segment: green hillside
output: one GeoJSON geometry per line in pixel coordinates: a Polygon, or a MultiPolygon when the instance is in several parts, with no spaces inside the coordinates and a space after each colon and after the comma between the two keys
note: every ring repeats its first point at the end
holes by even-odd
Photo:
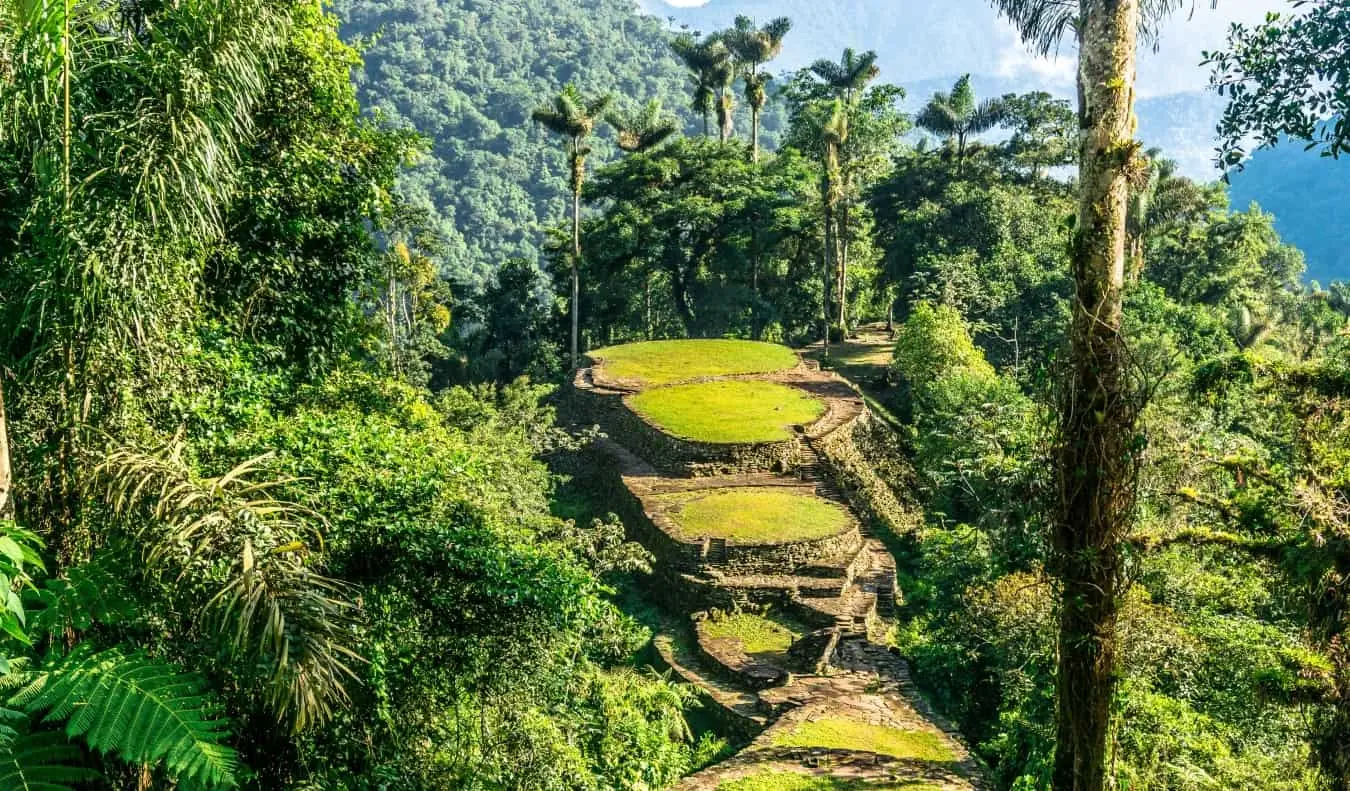
{"type": "MultiPolygon", "coordinates": [[[[554,0],[431,0],[336,0],[346,37],[373,37],[356,80],[362,105],[400,126],[413,127],[430,141],[429,157],[401,178],[400,188],[412,202],[433,209],[450,247],[445,256],[452,274],[481,276],[512,256],[537,259],[545,230],[563,219],[566,206],[565,164],[557,142],[529,122],[530,111],[569,80],[588,93],[610,91],[632,103],[662,98],[668,108],[681,110],[686,105],[684,72],[669,51],[661,22],[634,14],[631,0],[587,0],[583,3],[554,0]]],[[[597,163],[610,159],[612,148],[604,138],[596,144],[597,163]]]]}

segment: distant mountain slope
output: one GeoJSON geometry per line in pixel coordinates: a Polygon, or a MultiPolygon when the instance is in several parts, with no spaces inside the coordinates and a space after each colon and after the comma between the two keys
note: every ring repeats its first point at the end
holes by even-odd
{"type": "MultiPolygon", "coordinates": [[[[537,259],[544,230],[564,218],[566,185],[561,143],[530,123],[530,111],[571,80],[590,93],[608,91],[639,101],[661,97],[671,109],[687,106],[684,72],[668,49],[666,27],[656,19],[637,15],[632,0],[336,0],[345,36],[378,36],[365,53],[365,69],[356,75],[362,103],[398,124],[414,127],[432,141],[430,160],[403,179],[401,188],[413,201],[435,209],[450,244],[450,268],[457,274],[483,275],[514,255],[537,259]]],[[[609,157],[609,145],[597,142],[597,161],[609,157]]]]}
{"type": "Polygon", "coordinates": [[[1253,201],[1276,216],[1276,226],[1284,240],[1302,249],[1308,260],[1308,279],[1315,279],[1324,285],[1333,280],[1350,280],[1350,159],[1331,160],[1306,151],[1298,143],[1286,143],[1276,148],[1257,152],[1242,173],[1233,176],[1229,194],[1235,208],[1244,208],[1253,201]]]}

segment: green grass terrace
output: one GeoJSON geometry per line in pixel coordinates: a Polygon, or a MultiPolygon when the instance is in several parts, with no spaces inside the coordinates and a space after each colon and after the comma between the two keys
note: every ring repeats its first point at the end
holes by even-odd
{"type": "Polygon", "coordinates": [[[852,524],[849,514],[841,507],[825,499],[797,490],[780,487],[739,487],[728,489],[660,495],[657,499],[675,503],[668,513],[684,539],[721,538],[733,543],[749,546],[815,540],[840,534],[852,524]]]}
{"type": "Polygon", "coordinates": [[[798,389],[778,383],[752,380],[721,380],[655,388],[630,397],[628,405],[640,416],[669,434],[687,440],[718,444],[752,444],[785,441],[793,437],[793,426],[813,423],[825,413],[827,405],[798,389]]]}
{"type": "Polygon", "coordinates": [[[810,775],[774,770],[769,770],[750,776],[724,783],[718,786],[718,791],[942,791],[942,787],[925,781],[873,781],[817,775],[810,775]]]}
{"type": "Polygon", "coordinates": [[[644,342],[602,349],[589,353],[590,357],[597,361],[608,378],[652,387],[678,382],[711,377],[770,373],[792,369],[798,364],[798,356],[790,349],[774,344],[740,340],[694,339],[644,342]]]}

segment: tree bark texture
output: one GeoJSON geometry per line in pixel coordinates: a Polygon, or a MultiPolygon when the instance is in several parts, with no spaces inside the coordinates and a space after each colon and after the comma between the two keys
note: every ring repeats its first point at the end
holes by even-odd
{"type": "Polygon", "coordinates": [[[1126,241],[1126,213],[1131,173],[1139,161],[1133,107],[1139,13],[1138,0],[1080,0],[1081,20],[1079,79],[1081,141],[1080,200],[1072,257],[1075,288],[1067,377],[1061,392],[1059,434],[1055,449],[1058,488],[1053,527],[1053,568],[1062,586],[1057,687],[1057,749],[1052,786],[1058,791],[1103,791],[1107,782],[1107,750],[1111,700],[1114,694],[1118,604],[1122,580],[1120,547],[1134,503],[1135,428],[1137,409],[1127,374],[1126,351],[1121,329],[1126,241]]]}
{"type": "Polygon", "coordinates": [[[0,520],[8,520],[13,518],[14,514],[13,489],[13,472],[8,435],[8,428],[4,394],[3,370],[0,370],[0,520]]]}

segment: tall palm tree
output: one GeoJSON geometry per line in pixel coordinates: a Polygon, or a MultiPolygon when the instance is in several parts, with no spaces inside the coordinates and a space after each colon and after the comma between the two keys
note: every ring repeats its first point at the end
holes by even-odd
{"type": "Polygon", "coordinates": [[[1140,145],[1135,140],[1134,90],[1138,43],[1184,0],[992,0],[993,5],[1017,27],[1023,39],[1043,56],[1053,52],[1070,32],[1078,38],[1080,123],[1079,204],[1071,256],[1075,283],[1067,377],[1060,396],[1058,434],[1054,450],[1058,494],[1053,507],[1051,569],[1059,581],[1060,611],[1057,686],[1057,748],[1052,780],[1056,791],[1101,791],[1106,787],[1107,745],[1115,678],[1118,602],[1124,586],[1122,548],[1135,498],[1136,424],[1141,405],[1129,378],[1122,324],[1130,176],[1140,168],[1140,145]]]}
{"type": "Polygon", "coordinates": [[[827,108],[820,122],[820,133],[822,160],[823,245],[823,341],[824,356],[828,359],[830,340],[830,312],[834,275],[840,269],[838,264],[841,253],[836,226],[835,215],[844,196],[844,187],[841,168],[841,152],[849,134],[849,118],[847,109],[842,99],[835,99],[827,108]]]}
{"type": "Polygon", "coordinates": [[[6,415],[4,393],[4,369],[0,366],[0,523],[12,519],[14,512],[14,506],[12,498],[13,480],[13,473],[8,436],[8,424],[6,415]]]}
{"type": "Polygon", "coordinates": [[[580,210],[581,196],[585,178],[585,162],[592,150],[587,143],[598,122],[612,102],[612,96],[585,97],[575,85],[570,83],[548,104],[537,108],[532,114],[533,121],[563,138],[565,152],[569,162],[572,199],[573,247],[570,264],[571,282],[571,325],[570,352],[573,369],[579,365],[579,272],[581,257],[580,210]]]}
{"type": "Polygon", "coordinates": [[[653,99],[639,109],[627,112],[614,110],[606,114],[605,121],[615,130],[618,147],[626,153],[642,153],[656,147],[677,133],[679,127],[676,119],[665,113],[661,101],[653,99]]]}
{"type": "Polygon", "coordinates": [[[958,175],[962,172],[964,160],[970,138],[988,131],[1002,124],[1007,115],[1005,104],[999,99],[990,99],[977,103],[971,84],[971,76],[967,74],[958,80],[950,93],[936,92],[917,117],[916,122],[921,128],[955,143],[958,175]]]}
{"type": "Polygon", "coordinates": [[[709,118],[715,111],[719,118],[719,135],[724,143],[728,138],[730,113],[735,103],[729,96],[730,88],[735,76],[734,56],[720,36],[711,36],[700,40],[686,33],[673,38],[671,48],[686,66],[694,82],[691,108],[702,116],[705,136],[711,136],[709,118]]]}
{"type": "Polygon", "coordinates": [[[749,17],[738,16],[728,36],[729,47],[742,65],[746,101],[751,110],[752,160],[758,163],[760,116],[768,100],[767,87],[773,76],[760,70],[781,53],[784,40],[792,25],[791,20],[785,17],[776,18],[762,27],[757,27],[749,17]]]}
{"type": "MultiPolygon", "coordinates": [[[[630,112],[611,111],[606,117],[606,121],[616,132],[618,147],[628,153],[642,153],[653,149],[678,132],[678,121],[664,113],[661,102],[654,99],[638,110],[630,112]]],[[[645,314],[646,318],[644,338],[652,339],[652,285],[654,273],[648,260],[644,259],[645,274],[643,280],[645,314]]],[[[644,238],[647,231],[643,224],[639,223],[635,227],[639,239],[644,238]]]]}
{"type": "Polygon", "coordinates": [[[880,76],[880,70],[876,64],[878,57],[875,51],[859,53],[849,47],[843,51],[840,61],[818,60],[810,70],[838,99],[842,116],[842,136],[839,142],[837,155],[839,162],[837,178],[840,197],[836,234],[838,249],[835,259],[838,307],[837,319],[840,329],[847,332],[847,279],[851,232],[850,217],[854,192],[852,163],[848,146],[848,118],[858,105],[868,85],[880,76]]]}

